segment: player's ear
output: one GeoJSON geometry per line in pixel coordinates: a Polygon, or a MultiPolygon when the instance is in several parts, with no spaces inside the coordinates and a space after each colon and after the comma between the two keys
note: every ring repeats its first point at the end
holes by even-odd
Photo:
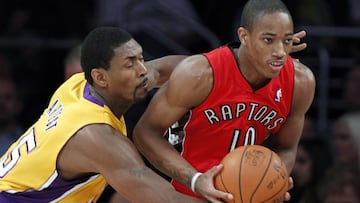
{"type": "Polygon", "coordinates": [[[239,27],[237,31],[238,37],[241,43],[241,44],[246,46],[248,35],[248,31],[243,27],[239,27]]]}
{"type": "Polygon", "coordinates": [[[93,68],[91,71],[91,75],[93,79],[94,83],[102,87],[105,87],[107,84],[107,75],[105,69],[99,68],[93,68]]]}

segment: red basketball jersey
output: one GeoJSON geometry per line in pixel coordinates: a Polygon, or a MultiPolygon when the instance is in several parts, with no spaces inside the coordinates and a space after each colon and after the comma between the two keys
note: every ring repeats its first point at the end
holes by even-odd
{"type": "MultiPolygon", "coordinates": [[[[198,171],[203,172],[218,164],[227,153],[238,146],[256,144],[262,144],[265,139],[271,134],[276,134],[284,123],[290,110],[292,100],[294,84],[294,67],[292,59],[289,55],[284,66],[277,77],[273,79],[263,87],[255,91],[252,88],[242,75],[232,52],[228,46],[223,46],[204,54],[207,58],[213,70],[213,86],[212,90],[204,102],[191,110],[189,119],[185,126],[184,131],[185,134],[183,142],[182,156],[194,166],[198,171]]],[[[175,181],[172,182],[178,191],[195,196],[198,196],[185,186],[175,181]]]]}

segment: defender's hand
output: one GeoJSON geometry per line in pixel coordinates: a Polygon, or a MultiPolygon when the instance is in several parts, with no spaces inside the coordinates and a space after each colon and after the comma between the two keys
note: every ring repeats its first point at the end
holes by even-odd
{"type": "Polygon", "coordinates": [[[291,53],[299,52],[300,51],[304,50],[307,46],[307,44],[305,43],[301,43],[301,39],[305,37],[306,35],[306,33],[303,29],[302,31],[298,32],[293,35],[293,47],[292,45],[291,53]]]}

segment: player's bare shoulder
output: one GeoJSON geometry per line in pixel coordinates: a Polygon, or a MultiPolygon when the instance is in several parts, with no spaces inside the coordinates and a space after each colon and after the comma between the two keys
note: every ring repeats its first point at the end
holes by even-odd
{"type": "Polygon", "coordinates": [[[212,69],[209,62],[205,56],[199,54],[188,57],[179,63],[171,75],[169,80],[168,87],[169,91],[176,92],[177,96],[176,97],[179,103],[179,98],[183,98],[187,106],[194,106],[200,104],[209,94],[212,88],[213,82],[213,76],[212,69]]]}
{"type": "Polygon", "coordinates": [[[198,54],[199,55],[195,55],[188,57],[180,62],[175,69],[171,75],[169,80],[171,84],[172,83],[174,82],[178,83],[180,82],[182,86],[187,86],[181,88],[185,88],[187,87],[192,88],[203,88],[207,86],[210,79],[212,83],[212,70],[210,66],[210,64],[206,57],[204,55],[198,54]]]}
{"type": "Polygon", "coordinates": [[[299,61],[300,60],[295,59],[293,60],[295,71],[295,86],[306,86],[303,88],[309,88],[311,89],[315,87],[315,78],[313,73],[310,68],[299,61]]]}
{"type": "Polygon", "coordinates": [[[207,76],[208,74],[212,75],[212,70],[209,62],[205,56],[200,54],[196,54],[198,55],[192,55],[181,61],[175,69],[173,74],[171,75],[177,75],[175,76],[183,75],[187,77],[195,77],[195,78],[207,76]]]}
{"type": "Polygon", "coordinates": [[[295,59],[293,60],[295,72],[294,85],[294,94],[293,107],[298,107],[304,110],[307,110],[310,106],[313,100],[315,92],[315,87],[316,83],[314,75],[310,68],[305,65],[298,60],[295,59]]]}

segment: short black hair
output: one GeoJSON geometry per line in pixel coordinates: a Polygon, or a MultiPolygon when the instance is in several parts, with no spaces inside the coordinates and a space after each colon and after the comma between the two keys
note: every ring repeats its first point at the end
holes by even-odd
{"type": "Polygon", "coordinates": [[[114,49],[129,41],[133,38],[128,32],[120,28],[116,27],[98,27],[89,32],[89,34],[85,38],[81,46],[81,64],[84,71],[86,80],[91,84],[93,84],[93,80],[91,76],[91,70],[94,68],[102,68],[106,69],[106,70],[110,68],[110,62],[114,55],[114,49]]]}
{"type": "Polygon", "coordinates": [[[290,18],[292,18],[290,13],[288,9],[284,3],[280,0],[250,0],[245,4],[241,17],[241,26],[248,30],[252,30],[255,24],[259,17],[264,15],[269,14],[276,12],[282,12],[288,14],[290,18]]]}

